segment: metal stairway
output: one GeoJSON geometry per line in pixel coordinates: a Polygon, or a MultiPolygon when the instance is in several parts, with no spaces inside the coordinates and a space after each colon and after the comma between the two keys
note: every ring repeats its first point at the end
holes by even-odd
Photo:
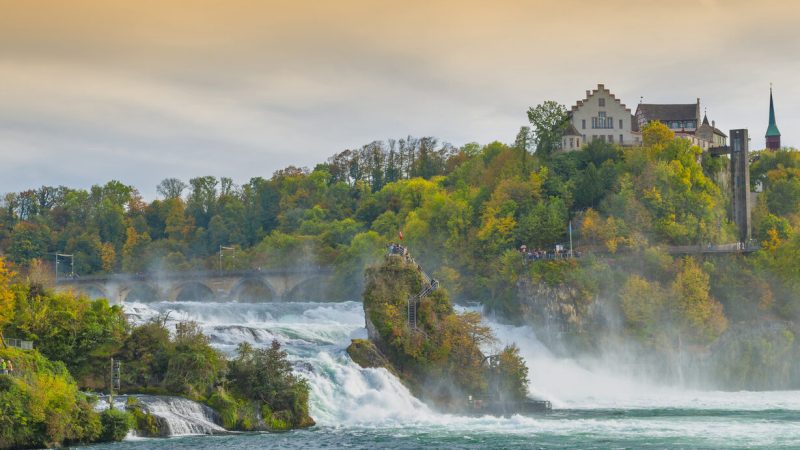
{"type": "Polygon", "coordinates": [[[432,293],[439,285],[438,281],[429,277],[426,273],[419,268],[419,271],[423,278],[423,289],[417,295],[409,296],[407,303],[407,316],[408,326],[412,331],[417,329],[417,312],[420,301],[432,293]]]}

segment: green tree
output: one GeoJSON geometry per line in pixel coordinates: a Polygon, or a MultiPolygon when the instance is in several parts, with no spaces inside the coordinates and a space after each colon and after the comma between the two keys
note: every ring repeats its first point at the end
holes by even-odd
{"type": "Polygon", "coordinates": [[[559,147],[561,139],[565,131],[569,124],[566,107],[554,101],[546,101],[541,104],[531,108],[527,111],[528,119],[531,125],[531,137],[537,154],[547,156],[553,153],[559,147]]]}

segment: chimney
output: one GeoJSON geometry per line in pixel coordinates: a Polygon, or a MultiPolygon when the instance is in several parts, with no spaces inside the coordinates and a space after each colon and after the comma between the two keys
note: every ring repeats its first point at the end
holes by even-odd
{"type": "Polygon", "coordinates": [[[598,84],[598,90],[604,90],[604,84],[598,84]]]}
{"type": "Polygon", "coordinates": [[[700,122],[700,110],[701,112],[700,105],[700,99],[698,96],[696,106],[696,120],[699,125],[700,122]]]}
{"type": "Polygon", "coordinates": [[[715,122],[716,121],[712,120],[712,128],[716,128],[715,123],[715,122]]]}

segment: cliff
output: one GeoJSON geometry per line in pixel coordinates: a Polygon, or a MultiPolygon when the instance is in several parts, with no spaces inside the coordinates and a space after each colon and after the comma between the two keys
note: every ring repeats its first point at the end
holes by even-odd
{"type": "Polygon", "coordinates": [[[459,314],[455,312],[446,291],[431,279],[410,258],[389,254],[382,263],[367,270],[364,297],[365,319],[369,337],[368,341],[355,340],[348,350],[353,360],[364,367],[384,367],[398,375],[414,394],[433,406],[450,411],[468,411],[485,404],[501,403],[505,406],[516,405],[526,401],[528,380],[526,367],[515,346],[506,347],[499,355],[484,355],[480,346],[496,341],[490,329],[481,324],[481,314],[474,312],[459,314]]]}

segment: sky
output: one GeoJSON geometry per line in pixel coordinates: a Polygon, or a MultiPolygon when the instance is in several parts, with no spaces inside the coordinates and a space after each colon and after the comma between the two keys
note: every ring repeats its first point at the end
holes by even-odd
{"type": "Polygon", "coordinates": [[[520,126],[526,125],[526,109],[549,99],[570,107],[601,82],[634,111],[641,97],[647,103],[694,103],[698,98],[721,130],[749,128],[752,149],[764,148],[770,82],[774,84],[776,115],[784,146],[800,147],[800,83],[796,82],[800,67],[800,1],[681,0],[663,1],[638,0],[422,1],[301,1],[189,0],[85,1],[0,0],[0,193],[52,185],[86,188],[115,179],[137,187],[146,200],[155,199],[158,181],[168,177],[227,176],[242,184],[290,165],[312,167],[335,153],[380,139],[430,135],[458,146],[470,142],[513,141],[520,126]]]}

